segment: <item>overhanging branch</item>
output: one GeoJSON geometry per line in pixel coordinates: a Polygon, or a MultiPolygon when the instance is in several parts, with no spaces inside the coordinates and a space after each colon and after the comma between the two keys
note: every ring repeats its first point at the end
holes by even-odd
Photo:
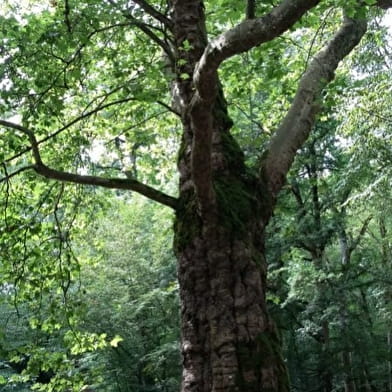
{"type": "MultiPolygon", "coordinates": [[[[126,98],[110,102],[106,104],[101,105],[89,111],[82,114],[54,132],[43,138],[37,141],[37,146],[55,137],[69,128],[75,124],[93,115],[106,108],[116,105],[128,102],[134,100],[132,96],[131,98],[126,98]]],[[[32,150],[32,146],[26,148],[14,155],[4,161],[4,163],[8,163],[15,159],[16,159],[23,155],[32,150]]]]}
{"type": "Polygon", "coordinates": [[[96,176],[82,175],[61,171],[50,168],[43,163],[40,153],[38,144],[33,131],[21,125],[0,119],[0,125],[12,129],[19,131],[28,136],[31,146],[35,164],[27,166],[23,169],[18,170],[19,173],[25,170],[32,169],[37,173],[49,179],[53,179],[59,181],[87,185],[98,186],[113,189],[132,190],[150,199],[172,208],[177,209],[177,199],[138,181],[134,179],[112,178],[107,178],[96,176]]]}
{"type": "Polygon", "coordinates": [[[55,170],[50,168],[42,164],[40,165],[34,165],[34,170],[39,174],[47,178],[57,180],[62,182],[66,182],[78,184],[96,186],[113,189],[128,190],[136,192],[152,200],[169,207],[175,210],[177,207],[177,199],[134,179],[111,178],[97,177],[99,176],[80,175],[72,173],[55,170]]]}

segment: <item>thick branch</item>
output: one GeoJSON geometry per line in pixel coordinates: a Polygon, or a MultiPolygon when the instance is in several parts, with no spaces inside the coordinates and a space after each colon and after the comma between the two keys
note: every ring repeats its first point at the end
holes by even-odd
{"type": "Polygon", "coordinates": [[[3,120],[0,120],[0,125],[9,128],[17,130],[28,136],[32,149],[35,164],[28,166],[39,174],[47,178],[57,180],[63,182],[67,182],[80,184],[97,186],[114,189],[131,190],[143,195],[150,199],[172,208],[177,209],[177,199],[140,182],[134,179],[110,178],[106,178],[102,177],[76,174],[61,171],[50,168],[43,163],[39,150],[38,143],[32,130],[18,124],[3,120]]]}
{"type": "Polygon", "coordinates": [[[360,41],[366,30],[366,21],[349,19],[347,18],[339,30],[325,48],[316,55],[301,80],[293,102],[287,114],[272,140],[266,157],[262,163],[262,174],[268,183],[269,189],[275,197],[285,181],[285,177],[294,159],[295,154],[307,138],[315,122],[316,115],[320,109],[321,93],[324,88],[334,77],[334,73],[340,61],[345,58],[360,41]]]}
{"type": "Polygon", "coordinates": [[[212,139],[212,109],[218,90],[218,84],[217,69],[222,62],[232,56],[241,53],[279,36],[301,18],[304,13],[318,4],[322,0],[285,0],[268,14],[260,18],[246,20],[217,38],[208,44],[195,69],[193,80],[196,90],[191,102],[189,110],[193,130],[192,165],[193,182],[202,208],[209,209],[214,203],[214,193],[212,183],[211,163],[212,139]]]}
{"type": "MultiPolygon", "coordinates": [[[[225,60],[237,54],[242,53],[271,40],[279,36],[291,27],[309,10],[315,7],[322,0],[284,0],[281,4],[276,7],[269,13],[259,18],[246,20],[221,35],[209,43],[204,52],[199,62],[194,75],[194,81],[197,88],[198,92],[203,99],[208,99],[210,95],[211,82],[215,82],[216,75],[216,71],[221,63],[225,60]]],[[[214,102],[212,97],[209,101],[214,102]]]]}
{"type": "Polygon", "coordinates": [[[47,178],[57,180],[63,182],[67,182],[85,185],[89,185],[115,189],[129,190],[134,191],[150,199],[172,208],[177,209],[177,199],[153,188],[136,180],[127,178],[128,179],[116,178],[107,178],[95,176],[81,175],[55,170],[50,168],[42,164],[40,165],[35,165],[34,170],[39,174],[47,178]]]}

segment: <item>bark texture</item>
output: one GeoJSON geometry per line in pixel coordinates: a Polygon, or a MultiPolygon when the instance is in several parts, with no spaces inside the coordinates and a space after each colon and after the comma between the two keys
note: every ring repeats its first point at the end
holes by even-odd
{"type": "Polygon", "coordinates": [[[182,391],[289,391],[284,363],[280,355],[278,336],[273,323],[268,317],[265,299],[265,287],[266,267],[264,258],[263,239],[264,226],[271,209],[268,196],[261,191],[266,188],[260,184],[258,178],[249,174],[245,166],[243,154],[229,131],[232,123],[227,114],[226,104],[215,70],[205,80],[194,71],[203,54],[208,49],[204,26],[204,11],[202,2],[188,1],[174,1],[173,6],[176,46],[181,48],[186,40],[192,50],[180,51],[175,55],[184,60],[178,74],[187,73],[195,77],[185,80],[177,79],[178,102],[182,104],[181,110],[184,129],[182,145],[179,157],[180,185],[180,200],[177,212],[175,245],[179,261],[178,271],[181,298],[183,375],[182,391]],[[194,90],[199,81],[201,89],[194,90]]]}
{"type": "Polygon", "coordinates": [[[183,189],[181,195],[176,225],[176,245],[179,261],[178,273],[180,284],[182,332],[183,378],[182,391],[289,391],[284,362],[280,355],[280,346],[277,332],[267,313],[265,295],[266,264],[264,257],[263,235],[265,224],[272,206],[269,197],[260,190],[266,189],[258,179],[247,172],[240,149],[229,133],[230,122],[225,109],[223,97],[219,94],[214,109],[215,114],[212,130],[212,177],[214,202],[202,211],[192,181],[192,176],[185,163],[189,160],[186,146],[180,159],[183,189]]]}

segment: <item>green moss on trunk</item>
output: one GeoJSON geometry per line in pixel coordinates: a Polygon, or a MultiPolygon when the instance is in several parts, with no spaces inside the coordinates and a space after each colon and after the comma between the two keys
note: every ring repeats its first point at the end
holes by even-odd
{"type": "Polygon", "coordinates": [[[214,179],[214,187],[216,194],[219,214],[220,222],[232,236],[243,238],[247,233],[249,228],[248,226],[251,219],[255,216],[258,203],[254,195],[254,190],[249,189],[246,184],[237,178],[229,177],[223,177],[214,179]]]}
{"type": "Polygon", "coordinates": [[[186,192],[180,197],[175,219],[174,224],[174,248],[175,252],[179,252],[185,248],[194,238],[201,235],[202,222],[197,212],[197,204],[195,198],[195,194],[192,192],[186,192]]]}

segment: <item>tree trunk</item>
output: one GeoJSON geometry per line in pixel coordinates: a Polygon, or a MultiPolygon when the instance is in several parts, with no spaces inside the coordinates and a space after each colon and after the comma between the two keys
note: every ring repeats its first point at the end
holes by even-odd
{"type": "MultiPolygon", "coordinates": [[[[178,271],[180,284],[182,331],[183,378],[182,391],[288,391],[285,366],[280,355],[280,345],[276,329],[267,312],[265,302],[265,263],[261,249],[261,241],[255,239],[251,233],[239,239],[236,232],[227,228],[224,221],[214,225],[196,227],[197,234],[179,252],[179,267],[178,271]]],[[[189,225],[186,229],[195,230],[194,223],[182,220],[181,225],[189,225]]]]}
{"type": "Polygon", "coordinates": [[[227,114],[225,100],[219,88],[213,112],[211,166],[215,202],[213,207],[202,209],[197,201],[193,175],[195,170],[191,155],[192,147],[192,127],[187,116],[183,116],[184,136],[179,158],[180,180],[180,199],[175,228],[175,247],[178,257],[178,274],[180,286],[183,371],[182,392],[199,391],[256,391],[285,392],[289,390],[285,366],[280,354],[280,344],[277,331],[267,312],[265,299],[266,273],[263,231],[272,210],[272,203],[259,179],[249,173],[245,166],[243,153],[229,132],[232,123],[227,114]]]}
{"type": "MultiPolygon", "coordinates": [[[[251,214],[251,205],[247,195],[233,195],[239,199],[233,200],[229,189],[222,190],[222,198],[226,192],[227,199],[221,201],[222,215],[217,217],[214,223],[204,224],[195,220],[189,220],[189,210],[177,220],[178,235],[187,240],[184,244],[178,243],[180,293],[181,297],[183,373],[183,382],[182,391],[288,391],[285,367],[280,356],[279,340],[273,323],[267,313],[265,301],[265,281],[266,269],[263,251],[262,235],[256,220],[251,214]],[[234,221],[237,207],[234,202],[248,204],[249,211],[248,222],[234,221]],[[240,224],[244,225],[239,235],[238,229],[240,224]]],[[[189,199],[184,211],[194,208],[189,199]]]]}
{"type": "Polygon", "coordinates": [[[321,371],[321,384],[323,392],[331,392],[333,389],[333,375],[331,371],[331,358],[333,354],[330,349],[330,336],[329,323],[327,320],[323,320],[321,324],[322,328],[322,336],[321,343],[322,341],[320,363],[322,368],[321,371]]]}
{"type": "Polygon", "coordinates": [[[263,157],[259,173],[254,174],[245,166],[243,153],[230,133],[232,122],[228,114],[217,71],[220,63],[230,57],[276,37],[295,23],[308,9],[317,4],[317,0],[298,0],[294,7],[291,1],[284,1],[268,15],[255,22],[251,20],[241,24],[209,43],[207,39],[203,0],[171,0],[171,7],[175,80],[172,88],[176,110],[180,114],[183,127],[182,142],[178,159],[180,182],[179,202],[176,206],[175,247],[178,258],[178,273],[180,288],[183,371],[182,392],[241,391],[288,392],[287,372],[280,354],[280,343],[276,328],[267,311],[265,295],[267,270],[264,255],[264,229],[271,215],[276,198],[297,150],[307,138],[317,114],[319,96],[324,85],[331,79],[339,62],[359,41],[366,29],[366,23],[346,20],[329,45],[312,61],[302,79],[290,110],[271,141],[268,151],[263,157]]]}
{"type": "MultiPolygon", "coordinates": [[[[289,390],[285,366],[280,354],[280,342],[275,326],[267,313],[265,296],[266,280],[266,264],[264,256],[264,228],[271,213],[272,203],[259,180],[248,172],[245,166],[243,154],[229,132],[231,122],[227,114],[224,99],[220,91],[217,98],[214,110],[212,155],[213,185],[216,196],[216,207],[201,214],[195,195],[191,173],[191,134],[186,131],[179,159],[180,179],[180,206],[178,210],[175,228],[175,245],[179,262],[178,273],[180,285],[183,370],[182,391],[256,391],[285,392],[289,390]]],[[[185,130],[190,130],[186,117],[183,121],[185,130]]]]}
{"type": "Polygon", "coordinates": [[[388,392],[392,392],[392,333],[390,330],[387,335],[388,353],[388,392]]]}
{"type": "Polygon", "coordinates": [[[193,75],[197,63],[207,44],[203,2],[178,0],[173,2],[174,31],[177,63],[177,77],[173,91],[179,104],[184,132],[178,160],[180,176],[180,194],[175,226],[175,248],[178,259],[178,275],[180,287],[183,372],[182,379],[182,392],[243,391],[285,392],[289,391],[285,365],[280,355],[280,344],[277,331],[267,312],[265,299],[266,277],[266,265],[264,257],[264,228],[272,211],[272,204],[269,193],[257,177],[250,174],[245,165],[243,153],[230,134],[232,122],[227,113],[226,104],[217,76],[209,87],[214,109],[198,107],[191,112],[191,102],[194,97],[194,80],[183,75],[193,75]]]}
{"type": "Polygon", "coordinates": [[[352,370],[352,363],[351,354],[348,350],[344,350],[342,354],[342,358],[343,366],[345,372],[344,377],[344,391],[347,392],[356,392],[356,386],[352,370]]]}

